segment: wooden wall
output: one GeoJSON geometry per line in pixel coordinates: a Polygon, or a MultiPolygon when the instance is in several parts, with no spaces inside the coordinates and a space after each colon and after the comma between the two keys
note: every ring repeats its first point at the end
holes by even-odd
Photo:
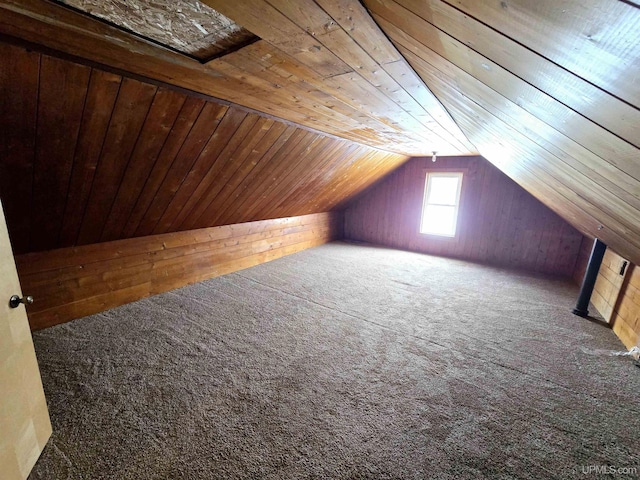
{"type": "Polygon", "coordinates": [[[607,249],[597,276],[596,281],[591,299],[591,302],[607,322],[611,324],[615,311],[617,302],[625,277],[631,270],[627,268],[624,275],[620,274],[623,262],[628,261],[609,249],[607,249]]]}
{"type": "Polygon", "coordinates": [[[516,0],[494,1],[458,0],[302,0],[298,1],[250,0],[204,0],[262,39],[251,46],[204,64],[151,43],[48,0],[0,0],[0,34],[13,42],[65,55],[223,99],[321,131],[400,154],[425,155],[436,149],[441,155],[478,152],[583,233],[600,236],[611,247],[636,263],[640,263],[640,169],[637,161],[640,151],[640,91],[636,77],[640,47],[640,11],[637,0],[566,0],[516,0]]]}
{"type": "MultiPolygon", "coordinates": [[[[619,274],[623,263],[627,260],[608,248],[605,253],[602,264],[599,270],[591,299],[591,303],[613,330],[627,348],[639,345],[640,339],[640,270],[636,265],[629,263],[623,275],[619,274]]],[[[574,279],[579,286],[581,283],[593,243],[593,239],[585,236],[576,265],[574,279]]]]}
{"type": "Polygon", "coordinates": [[[34,296],[35,302],[27,308],[31,329],[39,329],[95,313],[155,294],[249,267],[337,239],[341,237],[342,217],[340,213],[324,213],[272,220],[268,220],[150,236],[15,256],[23,292],[34,296]]]}
{"type": "Polygon", "coordinates": [[[351,202],[345,210],[345,237],[347,238],[432,254],[448,256],[566,276],[571,277],[582,238],[581,234],[481,157],[440,157],[435,164],[428,158],[415,158],[363,193],[351,202]],[[427,170],[464,170],[457,235],[454,239],[418,234],[424,189],[425,174],[427,170]]]}
{"type": "Polygon", "coordinates": [[[226,104],[20,48],[0,42],[0,192],[15,253],[26,253],[142,236],[328,211],[405,161],[407,157],[370,148],[282,122],[226,104]]]}
{"type": "Polygon", "coordinates": [[[623,342],[628,349],[634,346],[640,346],[640,268],[633,264],[629,266],[620,290],[611,318],[610,322],[614,331],[623,342]]]}

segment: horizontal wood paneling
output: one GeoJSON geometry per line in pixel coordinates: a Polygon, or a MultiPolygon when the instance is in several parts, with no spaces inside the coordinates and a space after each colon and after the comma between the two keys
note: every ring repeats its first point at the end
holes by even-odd
{"type": "MultiPolygon", "coordinates": [[[[591,303],[606,322],[610,324],[613,330],[627,348],[631,348],[636,345],[640,346],[640,268],[629,262],[623,276],[619,272],[625,259],[607,247],[600,269],[598,273],[591,299],[591,303]]],[[[574,280],[580,285],[586,268],[594,239],[584,236],[574,273],[574,280]]]]}
{"type": "Polygon", "coordinates": [[[610,249],[607,249],[598,273],[591,300],[591,302],[607,322],[611,322],[624,279],[628,271],[625,269],[625,275],[620,275],[621,266],[625,260],[610,249]]]}
{"type": "Polygon", "coordinates": [[[334,212],[237,224],[115,241],[16,256],[17,267],[23,291],[34,296],[35,302],[27,308],[31,329],[39,329],[95,313],[145,297],[217,276],[243,269],[340,238],[342,234],[342,214],[334,212]]]}
{"type": "Polygon", "coordinates": [[[364,241],[427,253],[448,256],[566,276],[572,276],[582,238],[581,234],[481,157],[439,157],[435,164],[428,158],[415,158],[353,200],[345,209],[345,238],[364,241]],[[427,170],[460,171],[464,173],[457,234],[455,239],[419,234],[419,226],[424,192],[425,174],[427,170]]]}
{"type": "Polygon", "coordinates": [[[379,150],[291,125],[242,109],[201,98],[5,44],[0,44],[3,66],[0,72],[1,129],[0,134],[0,195],[7,208],[7,221],[15,253],[27,253],[149,235],[323,212],[331,210],[406,160],[405,156],[379,150]]]}
{"type": "Polygon", "coordinates": [[[611,318],[612,328],[627,348],[631,348],[635,346],[640,346],[640,268],[636,265],[630,265],[616,302],[611,318]]]}

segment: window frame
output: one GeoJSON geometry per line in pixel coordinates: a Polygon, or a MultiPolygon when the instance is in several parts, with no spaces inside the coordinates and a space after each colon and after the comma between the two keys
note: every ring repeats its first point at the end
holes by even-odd
{"type": "Polygon", "coordinates": [[[467,169],[426,169],[424,172],[424,184],[422,205],[418,227],[418,234],[430,237],[434,239],[445,240],[457,240],[459,237],[459,228],[458,221],[460,217],[461,206],[462,204],[464,179],[467,173],[467,169]],[[457,192],[455,205],[442,205],[445,206],[453,206],[455,209],[454,231],[453,235],[449,235],[426,232],[423,231],[424,217],[427,205],[440,205],[438,204],[428,204],[429,180],[432,177],[455,177],[460,179],[457,192]]]}

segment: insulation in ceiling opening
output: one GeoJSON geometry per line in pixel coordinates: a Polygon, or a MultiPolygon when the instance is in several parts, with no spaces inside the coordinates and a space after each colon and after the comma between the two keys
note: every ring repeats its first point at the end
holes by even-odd
{"type": "Polygon", "coordinates": [[[196,0],[58,0],[58,2],[93,16],[202,61],[217,57],[255,41],[257,37],[218,12],[196,0]]]}

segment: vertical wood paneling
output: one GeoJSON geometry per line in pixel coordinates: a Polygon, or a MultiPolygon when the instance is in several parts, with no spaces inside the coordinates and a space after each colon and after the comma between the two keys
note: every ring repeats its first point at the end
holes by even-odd
{"type": "Polygon", "coordinates": [[[565,222],[563,222],[562,228],[563,230],[561,240],[561,250],[558,257],[558,263],[562,265],[566,265],[567,268],[574,268],[577,261],[575,252],[578,251],[578,256],[580,253],[581,243],[582,239],[573,235],[568,235],[573,229],[573,227],[565,222]]]}
{"type": "Polygon", "coordinates": [[[233,206],[229,206],[219,219],[217,223],[226,224],[234,216],[234,210],[243,212],[242,221],[250,221],[251,217],[247,214],[248,208],[264,195],[269,187],[270,182],[275,181],[275,176],[279,165],[286,160],[289,152],[294,148],[298,146],[309,133],[300,129],[289,127],[283,135],[285,142],[281,144],[276,142],[265,157],[267,161],[259,163],[251,172],[244,181],[242,185],[243,189],[239,192],[237,197],[233,206]],[[259,183],[258,179],[263,179],[259,183]]]}
{"type": "Polygon", "coordinates": [[[583,236],[581,240],[578,254],[575,263],[573,277],[574,281],[577,285],[581,285],[585,274],[593,244],[594,239],[586,236],[583,236]]]}
{"type": "MultiPolygon", "coordinates": [[[[322,203],[333,200],[338,200],[334,197],[345,187],[346,180],[355,186],[364,177],[368,171],[375,171],[377,166],[376,155],[365,147],[346,143],[342,149],[342,153],[330,154],[323,154],[320,159],[324,163],[314,171],[310,171],[306,186],[298,190],[300,202],[305,203],[313,197],[317,202],[322,203]],[[316,189],[317,185],[328,183],[328,187],[321,190],[316,189]],[[318,182],[317,178],[323,178],[322,182],[318,182]]],[[[282,201],[283,208],[290,202],[282,201]]]]}
{"type": "Polygon", "coordinates": [[[269,119],[260,118],[255,124],[244,140],[240,144],[231,155],[220,156],[203,180],[212,179],[207,189],[207,194],[202,196],[201,204],[204,208],[192,212],[191,216],[182,223],[180,228],[189,228],[189,226],[205,226],[211,223],[218,213],[219,203],[224,200],[221,194],[223,189],[227,187],[233,188],[232,179],[243,164],[252,165],[254,156],[260,158],[262,152],[276,140],[282,130],[283,124],[278,128],[274,128],[275,122],[269,119]]]}
{"type": "Polygon", "coordinates": [[[258,164],[262,162],[267,163],[273,154],[285,143],[292,132],[292,129],[281,123],[275,122],[260,143],[247,154],[246,161],[242,163],[238,162],[239,166],[232,176],[226,181],[219,194],[209,208],[211,211],[208,217],[210,222],[216,224],[231,204],[244,191],[241,187],[247,180],[258,164]]]}
{"type": "MultiPolygon", "coordinates": [[[[265,198],[258,203],[260,209],[264,209],[271,216],[278,217],[277,205],[295,186],[306,170],[306,165],[299,163],[292,163],[285,166],[285,171],[280,173],[271,191],[271,195],[265,198]]],[[[333,154],[340,155],[340,153],[331,153],[334,148],[339,148],[332,139],[320,136],[316,136],[311,142],[300,154],[309,159],[309,167],[318,169],[316,161],[323,156],[328,156],[333,154]]]]}
{"type": "Polygon", "coordinates": [[[127,238],[135,235],[139,228],[147,212],[156,199],[160,188],[167,175],[172,163],[185,141],[192,127],[205,105],[205,100],[189,97],[185,102],[175,123],[145,183],[143,189],[123,230],[123,237],[127,238]]]}
{"type": "MultiPolygon", "coordinates": [[[[591,299],[592,304],[600,315],[610,324],[614,332],[628,349],[640,345],[640,269],[632,263],[628,263],[624,275],[620,275],[620,270],[625,259],[609,248],[605,253],[596,281],[591,299]]],[[[588,262],[594,240],[589,237],[583,236],[580,251],[575,266],[573,278],[577,285],[581,284],[588,262]]]]}
{"type": "Polygon", "coordinates": [[[344,202],[406,160],[406,156],[380,151],[350,141],[333,138],[238,108],[128,78],[15,47],[2,47],[7,59],[0,70],[4,109],[0,113],[3,128],[0,167],[5,171],[0,184],[7,208],[9,229],[16,232],[15,251],[28,252],[228,224],[324,212],[341,208],[344,202]],[[37,169],[32,165],[37,151],[37,169]]]}
{"type": "Polygon", "coordinates": [[[34,171],[37,110],[40,59],[40,55],[15,47],[0,43],[0,56],[2,64],[0,68],[0,194],[3,200],[6,219],[14,252],[21,253],[29,250],[32,207],[33,175],[34,171]]]}
{"type": "Polygon", "coordinates": [[[246,143],[252,146],[266,133],[266,128],[273,122],[250,113],[244,119],[228,142],[223,143],[223,148],[219,155],[212,156],[208,162],[206,172],[199,180],[193,193],[190,197],[199,199],[196,205],[189,209],[184,207],[170,228],[171,230],[198,228],[199,220],[222,184],[220,176],[225,164],[232,161],[237,151],[242,149],[242,145],[246,143]]]}
{"type": "MultiPolygon", "coordinates": [[[[191,211],[200,201],[200,197],[206,189],[206,184],[197,192],[211,166],[227,147],[247,118],[247,113],[233,109],[224,111],[224,118],[217,114],[215,118],[216,126],[215,130],[204,147],[191,164],[190,168],[184,170],[178,170],[176,174],[170,171],[170,175],[183,180],[177,186],[175,190],[171,189],[175,194],[154,229],[154,233],[170,231],[175,224],[179,225],[182,220],[181,213],[191,211]]],[[[250,118],[249,122],[255,122],[256,118],[250,118]]],[[[178,169],[179,165],[174,163],[178,169]]]]}
{"type": "Polygon", "coordinates": [[[439,157],[435,164],[428,158],[415,158],[353,200],[345,211],[345,238],[375,243],[427,253],[448,256],[566,276],[572,276],[582,235],[481,157],[439,157]],[[457,235],[455,239],[419,234],[419,227],[426,170],[464,171],[457,235]]]}
{"type": "Polygon", "coordinates": [[[122,79],[120,76],[93,69],[84,108],[82,123],[75,152],[73,168],[69,184],[59,241],[59,246],[70,246],[74,244],[78,236],[86,204],[92,186],[96,168],[100,155],[122,79]]]}
{"type": "Polygon", "coordinates": [[[114,201],[101,236],[101,241],[107,241],[120,238],[125,223],[128,218],[150,172],[186,99],[185,95],[161,88],[155,96],[125,173],[120,183],[117,195],[114,201]]]}
{"type": "Polygon", "coordinates": [[[245,220],[254,219],[264,204],[269,201],[270,196],[269,192],[275,192],[282,176],[296,159],[306,155],[305,149],[309,148],[312,144],[320,139],[320,136],[310,132],[299,130],[295,135],[291,137],[291,141],[283,151],[280,157],[269,170],[264,172],[265,173],[263,181],[256,188],[257,197],[256,195],[251,202],[247,201],[246,205],[242,205],[245,220]]]}
{"type": "Polygon", "coordinates": [[[121,180],[128,163],[155,94],[157,87],[130,79],[124,79],[119,92],[105,140],[85,212],[82,225],[77,243],[82,244],[94,243],[99,241],[121,180]]]}
{"type": "Polygon", "coordinates": [[[280,127],[284,127],[283,132],[274,142],[269,148],[262,158],[254,164],[252,162],[246,166],[249,171],[225,202],[221,205],[217,214],[211,220],[216,224],[226,224],[229,215],[233,215],[235,207],[242,207],[243,202],[250,202],[257,189],[255,187],[265,168],[272,165],[271,161],[279,156],[285,147],[290,145],[289,141],[292,136],[299,131],[292,126],[278,125],[280,127]]]}
{"type": "Polygon", "coordinates": [[[36,158],[33,189],[33,204],[31,250],[45,250],[56,247],[61,229],[76,145],[81,123],[90,74],[90,68],[75,64],[69,65],[64,61],[44,56],[41,61],[36,148],[36,158]]]}
{"type": "MultiPolygon", "coordinates": [[[[299,164],[292,168],[290,168],[282,178],[277,190],[277,201],[267,207],[270,215],[276,217],[284,215],[287,208],[298,209],[301,202],[299,198],[292,197],[298,188],[304,185],[309,189],[309,184],[305,183],[309,175],[318,174],[325,170],[326,164],[333,160],[341,164],[346,163],[348,155],[352,149],[357,149],[357,145],[342,145],[328,139],[322,139],[316,143],[304,154],[309,156],[311,169],[299,164]]],[[[335,166],[332,170],[336,170],[335,166]]],[[[324,182],[326,189],[326,182],[324,182]]]]}
{"type": "Polygon", "coordinates": [[[215,175],[209,172],[223,154],[228,155],[246,135],[247,131],[258,119],[254,116],[247,116],[246,112],[231,108],[226,111],[215,131],[189,171],[154,230],[164,232],[178,229],[188,214],[202,202],[202,196],[211,183],[216,181],[215,175]],[[235,143],[231,143],[235,137],[235,143]]]}
{"type": "MultiPolygon", "coordinates": [[[[370,152],[355,144],[344,146],[336,144],[327,152],[317,152],[314,158],[314,168],[294,174],[294,180],[288,189],[289,193],[282,196],[275,208],[273,214],[277,216],[281,215],[288,216],[288,212],[304,209],[313,198],[318,202],[323,202],[322,195],[327,192],[334,192],[337,183],[343,175],[345,170],[353,163],[355,158],[365,158],[370,152]],[[321,191],[316,187],[323,186],[321,191]]],[[[349,177],[355,180],[356,176],[349,177]]]]}
{"type": "MultiPolygon", "coordinates": [[[[174,196],[193,167],[216,129],[220,120],[226,114],[227,109],[208,102],[203,108],[184,141],[163,180],[152,203],[147,210],[136,231],[136,235],[147,235],[162,230],[157,226],[159,221],[163,222],[163,216],[173,218],[183,205],[181,200],[186,201],[187,198],[176,200],[174,196]]],[[[163,225],[169,226],[171,222],[165,220],[163,225]]]]}

